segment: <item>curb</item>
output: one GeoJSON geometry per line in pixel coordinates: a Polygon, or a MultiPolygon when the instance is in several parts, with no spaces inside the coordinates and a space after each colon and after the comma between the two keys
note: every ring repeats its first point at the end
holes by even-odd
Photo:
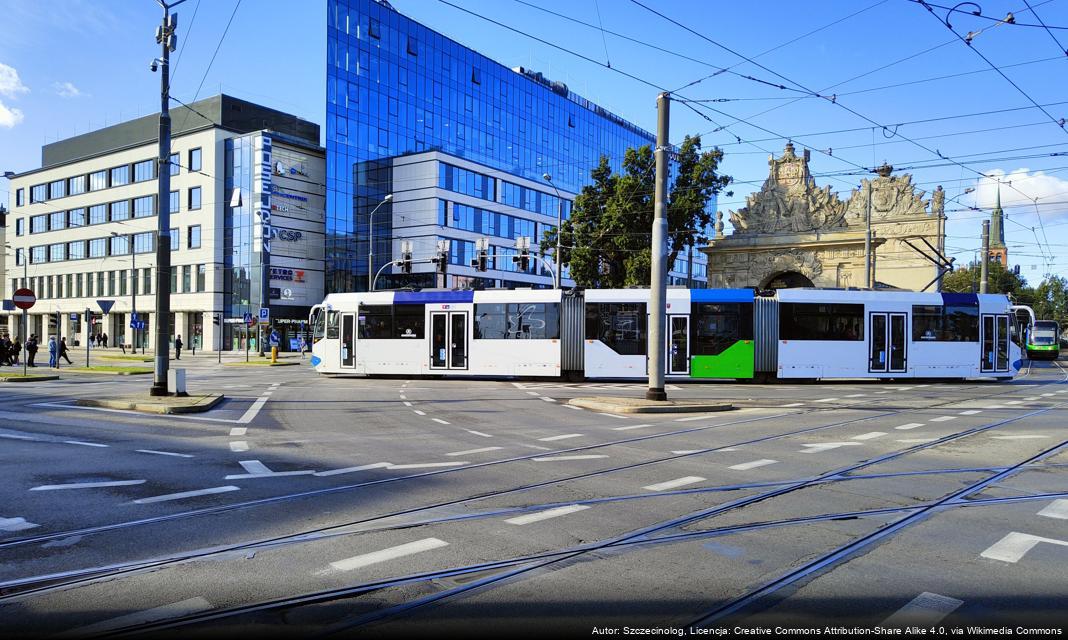
{"type": "Polygon", "coordinates": [[[84,398],[76,400],[75,404],[80,406],[128,410],[164,415],[169,414],[177,414],[200,413],[208,411],[216,406],[224,400],[225,396],[221,394],[208,394],[201,397],[195,404],[174,406],[146,401],[105,400],[89,399],[84,398]]]}
{"type": "Polygon", "coordinates": [[[42,375],[36,376],[31,374],[24,377],[12,377],[0,376],[0,383],[9,382],[26,382],[47,381],[60,379],[58,375],[42,375]]]}
{"type": "Polygon", "coordinates": [[[80,369],[68,368],[63,371],[66,373],[89,374],[108,375],[120,375],[124,376],[135,375],[148,375],[153,373],[153,370],[145,371],[100,371],[80,369]]]}
{"type": "Polygon", "coordinates": [[[680,403],[668,402],[661,404],[633,404],[638,399],[621,399],[617,401],[593,398],[574,398],[568,401],[569,405],[603,412],[627,414],[648,413],[695,413],[728,411],[735,409],[732,403],[680,403]]]}

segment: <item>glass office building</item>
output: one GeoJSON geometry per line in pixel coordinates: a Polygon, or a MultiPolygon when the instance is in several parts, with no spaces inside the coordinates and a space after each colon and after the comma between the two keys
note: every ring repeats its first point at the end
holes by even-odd
{"type": "MultiPolygon", "coordinates": [[[[366,290],[369,268],[376,269],[392,258],[394,217],[385,195],[403,193],[407,186],[393,179],[391,157],[436,150],[482,165],[483,172],[504,181],[513,176],[543,184],[545,197],[554,194],[553,184],[562,192],[579,193],[602,154],[607,156],[618,171],[625,149],[655,143],[654,136],[536,72],[522,68],[510,69],[395,11],[384,0],[328,0],[327,117],[326,292],[366,290]],[[375,265],[368,266],[368,232],[373,225],[375,265]],[[553,185],[542,179],[550,173],[553,185]]],[[[694,286],[703,286],[704,256],[694,252],[694,286]]],[[[686,273],[673,271],[669,283],[678,285],[686,273]]]]}

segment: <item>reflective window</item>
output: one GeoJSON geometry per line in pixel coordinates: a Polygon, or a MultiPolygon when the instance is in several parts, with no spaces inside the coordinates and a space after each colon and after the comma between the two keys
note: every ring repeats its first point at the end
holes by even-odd
{"type": "Polygon", "coordinates": [[[37,264],[47,262],[47,246],[40,246],[32,247],[30,251],[31,264],[37,264]]]}
{"type": "Polygon", "coordinates": [[[202,167],[202,152],[201,148],[197,148],[189,150],[189,171],[201,171],[202,167]]]}
{"type": "Polygon", "coordinates": [[[112,168],[110,171],[110,186],[114,187],[129,184],[130,180],[130,169],[129,165],[123,165],[123,166],[112,168]]]}
{"type": "Polygon", "coordinates": [[[68,222],[70,228],[86,226],[87,223],[86,208],[76,208],[78,209],[73,209],[68,212],[68,222]]]}
{"type": "Polygon", "coordinates": [[[172,176],[179,175],[181,167],[180,164],[180,153],[174,153],[169,156],[169,175],[172,176]]]}
{"type": "Polygon", "coordinates": [[[864,339],[864,305],[857,304],[780,303],[780,340],[789,340],[860,341],[864,339]]]}
{"type": "Polygon", "coordinates": [[[150,195],[133,199],[133,210],[135,218],[141,218],[153,216],[155,213],[155,196],[150,195]]]}
{"type": "Polygon", "coordinates": [[[187,248],[192,249],[201,248],[201,225],[193,225],[188,228],[187,248]]]}
{"type": "Polygon", "coordinates": [[[130,202],[126,200],[110,203],[110,221],[122,221],[130,218],[130,202]]]}
{"type": "Polygon", "coordinates": [[[86,258],[86,241],[76,241],[68,243],[67,251],[68,255],[68,259],[73,260],[83,259],[86,258]]]}
{"type": "Polygon", "coordinates": [[[101,224],[107,222],[107,205],[93,205],[89,209],[89,224],[101,224]]]}
{"type": "Polygon", "coordinates": [[[47,215],[39,215],[30,217],[30,234],[41,233],[48,231],[49,219],[47,215]]]}
{"type": "Polygon", "coordinates": [[[979,311],[977,303],[960,305],[913,305],[912,310],[912,339],[917,342],[936,341],[965,342],[979,342],[979,311]]]}
{"type": "Polygon", "coordinates": [[[49,199],[61,198],[66,196],[66,180],[59,180],[48,183],[49,199]]]}
{"type": "Polygon", "coordinates": [[[554,303],[526,303],[508,304],[491,303],[474,305],[474,339],[558,339],[560,335],[559,305],[554,303]]]}
{"type": "Polygon", "coordinates": [[[87,179],[85,175],[70,177],[68,195],[78,195],[87,192],[87,179]]]}
{"type": "Polygon", "coordinates": [[[134,182],[141,182],[151,180],[155,178],[155,161],[150,159],[133,164],[134,172],[134,182]]]}
{"type": "Polygon", "coordinates": [[[495,201],[494,188],[495,181],[486,175],[442,162],[439,166],[439,187],[452,191],[491,201],[495,201]]]}
{"type": "Polygon", "coordinates": [[[196,268],[196,292],[202,292],[206,291],[206,264],[199,264],[196,268]]]}
{"type": "Polygon", "coordinates": [[[42,184],[38,185],[31,186],[30,201],[32,203],[42,202],[47,200],[48,188],[48,184],[42,184]]]}
{"type": "Polygon", "coordinates": [[[172,228],[169,230],[170,244],[170,249],[172,252],[178,250],[180,247],[180,237],[179,228],[172,228]]]}
{"type": "Polygon", "coordinates": [[[169,195],[170,199],[169,206],[169,213],[173,214],[177,214],[180,209],[180,196],[179,191],[171,191],[169,195]]]}
{"type": "Polygon", "coordinates": [[[645,355],[647,339],[647,315],[645,303],[586,303],[585,336],[587,340],[599,340],[621,355],[645,355]]]}
{"type": "Polygon", "coordinates": [[[201,208],[201,187],[191,187],[188,192],[188,210],[197,210],[201,208]]]}
{"type": "Polygon", "coordinates": [[[20,207],[25,205],[25,194],[23,188],[16,189],[16,206],[20,207]]]}
{"type": "Polygon", "coordinates": [[[114,256],[119,255],[124,255],[130,253],[129,239],[129,235],[110,236],[110,255],[114,256]]]}
{"type": "Polygon", "coordinates": [[[20,236],[24,235],[25,231],[25,218],[17,218],[16,221],[16,236],[20,236]]]}
{"type": "Polygon", "coordinates": [[[148,253],[154,251],[154,241],[155,233],[151,232],[142,232],[134,235],[134,253],[148,253]]]}
{"type": "Polygon", "coordinates": [[[107,239],[103,238],[89,239],[89,257],[94,258],[105,257],[107,254],[107,239]]]}
{"type": "Polygon", "coordinates": [[[58,230],[65,229],[67,225],[66,211],[58,211],[49,215],[49,230],[58,230]]]}
{"type": "Polygon", "coordinates": [[[753,303],[700,303],[691,305],[691,355],[718,355],[740,340],[753,340],[753,303]]]}
{"type": "Polygon", "coordinates": [[[66,243],[57,243],[49,246],[49,262],[60,262],[66,259],[66,243]]]}
{"type": "Polygon", "coordinates": [[[108,188],[108,173],[106,170],[102,170],[89,174],[89,187],[90,191],[96,191],[103,190],[108,188]]]}

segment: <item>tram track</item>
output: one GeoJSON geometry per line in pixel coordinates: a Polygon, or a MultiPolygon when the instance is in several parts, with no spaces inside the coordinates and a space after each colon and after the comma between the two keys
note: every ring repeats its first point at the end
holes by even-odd
{"type": "MultiPolygon", "coordinates": [[[[362,594],[408,583],[496,570],[500,572],[359,617],[328,629],[322,636],[330,636],[380,621],[403,616],[425,606],[440,604],[476,591],[515,581],[536,572],[575,561],[599,551],[697,538],[719,536],[763,528],[810,522],[904,513],[904,517],[873,533],[841,546],[779,579],[741,596],[703,616],[695,624],[702,624],[723,612],[730,613],[833,562],[839,562],[858,550],[901,530],[936,510],[955,507],[1043,499],[1048,496],[1029,496],[970,501],[965,498],[1067,449],[1068,440],[1054,445],[1018,463],[1005,467],[942,498],[917,505],[793,518],[777,522],[753,523],[659,537],[654,535],[816,485],[852,472],[1066,407],[1068,402],[1055,405],[952,434],[938,440],[882,455],[821,474],[815,478],[797,482],[656,523],[594,543],[505,560],[451,568],[412,576],[403,576],[335,589],[306,593],[297,596],[195,614],[114,630],[117,635],[131,635],[185,627],[260,612],[278,611],[362,594]]],[[[1047,494],[1052,499],[1064,494],[1047,494]]]]}
{"type": "MultiPolygon", "coordinates": [[[[134,574],[231,552],[323,539],[330,532],[442,508],[541,488],[563,482],[574,481],[715,452],[722,449],[751,445],[844,426],[914,411],[926,411],[961,401],[953,400],[938,405],[890,411],[747,440],[683,454],[675,455],[478,494],[347,522],[309,529],[295,533],[174,554],[164,557],[108,565],[66,572],[41,575],[0,582],[0,602],[41,592],[72,588],[91,582],[134,574]]],[[[305,492],[139,520],[10,540],[0,543],[0,550],[75,536],[81,536],[217,513],[282,501],[356,489],[368,486],[521,461],[548,454],[542,452],[533,454],[454,469],[415,474],[305,492]]],[[[814,408],[770,416],[764,416],[658,434],[649,435],[555,451],[553,455],[662,438],[794,415],[821,412],[827,408],[814,408]]],[[[929,448],[990,428],[984,427],[962,431],[930,443],[925,443],[894,453],[892,457],[929,448]]],[[[801,481],[806,486],[827,481],[824,475],[801,481]]],[[[720,491],[759,487],[758,483],[751,487],[709,488],[704,491],[720,491]]],[[[877,458],[857,466],[858,470],[885,460],[877,458]]],[[[997,423],[999,425],[1035,414],[1031,413],[997,423]]],[[[1065,380],[1039,385],[1043,387],[1064,383],[1068,378],[1066,373],[1065,380]]],[[[350,535],[370,530],[366,528],[337,535],[350,535]]],[[[677,493],[702,491],[691,489],[677,493]]],[[[1043,413],[1054,407],[1038,410],[1043,413]]],[[[1006,390],[1005,395],[1017,390],[1006,390]]]]}

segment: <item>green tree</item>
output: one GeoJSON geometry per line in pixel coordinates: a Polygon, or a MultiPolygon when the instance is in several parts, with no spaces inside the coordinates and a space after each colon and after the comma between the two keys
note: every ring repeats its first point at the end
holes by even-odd
{"type": "MultiPolygon", "coordinates": [[[[650,242],[654,214],[655,159],[652,147],[647,146],[626,150],[620,175],[613,172],[605,155],[591,172],[591,183],[576,197],[571,216],[561,226],[562,261],[570,266],[570,274],[578,285],[591,288],[606,288],[649,285],[651,263],[650,242]]],[[[702,232],[713,220],[706,207],[710,200],[730,183],[731,177],[717,174],[723,152],[718,149],[703,152],[700,136],[686,136],[680,146],[676,160],[673,183],[669,189],[668,224],[668,265],[672,264],[685,247],[708,242],[702,232]]],[[[547,230],[539,247],[542,255],[556,250],[556,230],[547,230]]]]}
{"type": "MultiPolygon", "coordinates": [[[[999,263],[991,261],[988,266],[988,292],[1011,294],[1012,298],[1027,304],[1027,301],[1033,294],[1025,279],[1011,270],[1007,269],[999,263]]],[[[980,264],[971,264],[966,267],[944,275],[942,289],[947,292],[968,293],[975,293],[979,291],[981,268],[980,264]]]]}
{"type": "Polygon", "coordinates": [[[1035,312],[1037,320],[1055,320],[1064,328],[1068,322],[1068,280],[1060,276],[1049,274],[1034,290],[1033,300],[1030,304],[1035,312]]]}

